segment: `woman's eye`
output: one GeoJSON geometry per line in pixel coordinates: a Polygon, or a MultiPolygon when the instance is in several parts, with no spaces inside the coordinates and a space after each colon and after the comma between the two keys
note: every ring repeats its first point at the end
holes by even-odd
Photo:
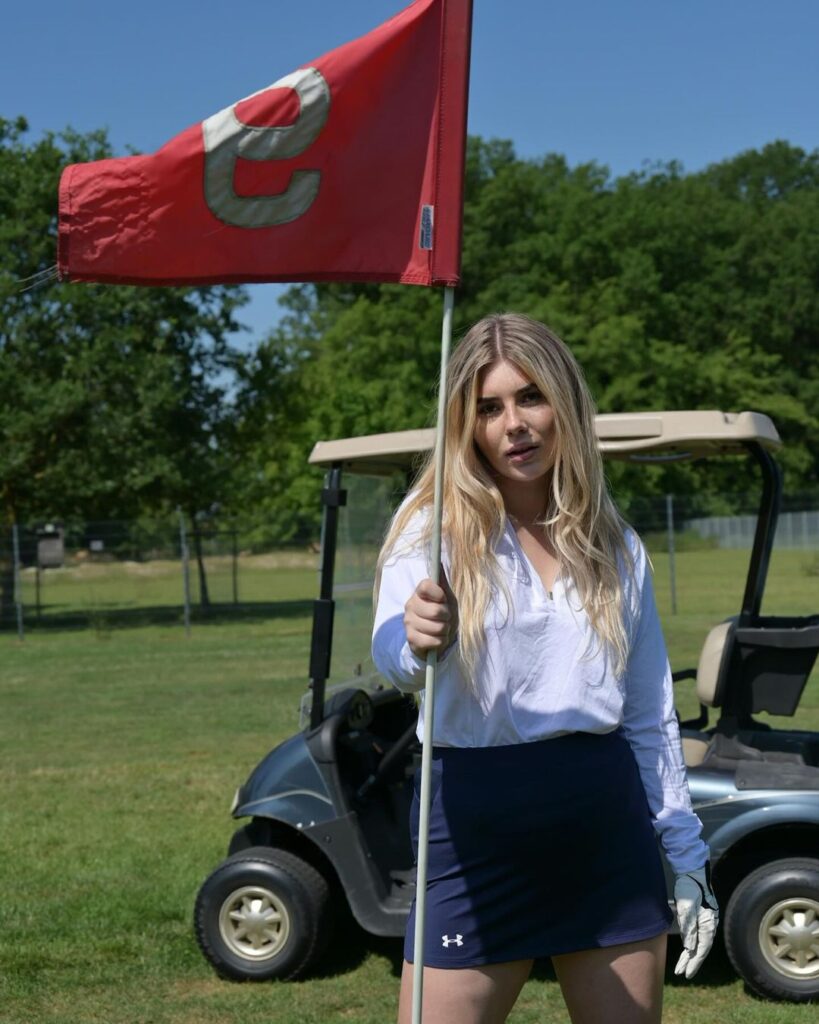
{"type": "Polygon", "coordinates": [[[478,404],[477,411],[478,416],[483,416],[483,417],[495,415],[499,411],[499,406],[495,403],[488,403],[484,404],[478,404]]]}
{"type": "Polygon", "coordinates": [[[521,399],[522,404],[538,404],[544,401],[543,395],[538,391],[533,390],[524,394],[521,399]]]}

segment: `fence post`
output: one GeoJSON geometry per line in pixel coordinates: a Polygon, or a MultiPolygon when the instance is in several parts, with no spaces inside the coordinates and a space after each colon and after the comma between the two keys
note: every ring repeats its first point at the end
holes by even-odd
{"type": "Polygon", "coordinates": [[[233,601],[234,605],[238,605],[238,550],[237,531],[235,527],[232,530],[232,581],[233,601]]]}
{"type": "Polygon", "coordinates": [[[184,606],[184,621],[186,636],[190,636],[191,605],[190,594],[189,553],[188,549],[184,515],[180,507],[178,507],[179,526],[180,536],[180,550],[182,562],[183,578],[184,606]]]}
{"type": "Polygon", "coordinates": [[[13,576],[14,600],[16,612],[17,630],[19,640],[24,640],[23,610],[21,596],[20,565],[19,535],[16,521],[12,526],[13,564],[13,576]]]}
{"type": "Polygon", "coordinates": [[[675,558],[674,530],[673,494],[666,494],[666,510],[668,541],[669,569],[670,573],[671,605],[671,610],[672,614],[677,614],[676,589],[675,558]]]}

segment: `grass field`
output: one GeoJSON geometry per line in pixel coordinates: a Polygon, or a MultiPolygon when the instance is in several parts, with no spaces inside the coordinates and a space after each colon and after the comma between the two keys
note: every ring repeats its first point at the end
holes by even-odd
{"type": "MultiPolygon", "coordinates": [[[[26,628],[35,628],[39,625],[63,625],[86,621],[96,627],[111,628],[121,625],[181,621],[184,589],[181,563],[176,559],[144,561],[106,562],[80,561],[61,568],[43,570],[40,574],[40,619],[37,613],[37,575],[32,567],[21,572],[21,594],[26,628]]],[[[279,590],[292,599],[311,599],[317,592],[318,555],[295,551],[260,555],[243,555],[237,560],[236,595],[242,606],[267,605],[279,590]]],[[[232,606],[234,597],[233,562],[229,555],[205,558],[210,600],[221,607],[232,606]]],[[[189,568],[191,598],[195,612],[199,602],[199,583],[196,562],[192,561],[189,568]]]]}
{"type": "MultiPolygon", "coordinates": [[[[301,983],[242,985],[218,980],[202,958],[192,937],[191,912],[198,885],[223,856],[234,825],[227,811],[235,787],[268,749],[294,731],[305,678],[310,628],[309,596],[315,591],[315,574],[308,568],[260,570],[258,606],[242,616],[218,615],[186,636],[177,621],[118,630],[116,621],[71,629],[39,627],[21,643],[8,634],[0,637],[4,670],[0,684],[0,775],[4,797],[0,813],[0,1020],[5,1024],[270,1024],[317,1024],[336,1020],[364,1024],[394,1020],[401,943],[370,939],[352,927],[338,940],[320,976],[301,983]]],[[[675,668],[695,663],[706,628],[737,608],[746,556],[732,551],[678,554],[678,615],[669,615],[667,567],[663,555],[655,556],[657,592],[675,668]]],[[[718,950],[693,983],[667,979],[665,1021],[671,1024],[805,1024],[815,1018],[816,1007],[768,1004],[748,995],[718,950]]],[[[804,568],[808,555],[786,552],[774,558],[765,612],[785,614],[817,611],[819,586],[804,568]]],[[[528,984],[510,1020],[515,1024],[568,1021],[557,986],[545,964],[528,984]]],[[[795,724],[819,730],[819,680],[814,672],[795,724]]],[[[694,707],[691,693],[680,694],[683,714],[694,707]]],[[[109,581],[111,601],[117,603],[117,583],[109,581]]]]}

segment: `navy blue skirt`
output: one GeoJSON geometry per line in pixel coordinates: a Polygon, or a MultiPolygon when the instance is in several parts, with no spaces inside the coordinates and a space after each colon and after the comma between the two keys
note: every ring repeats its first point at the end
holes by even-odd
{"type": "MultiPolygon", "coordinates": [[[[455,968],[549,956],[646,939],[667,931],[672,920],[660,855],[636,761],[621,731],[603,735],[576,733],[543,741],[487,748],[433,748],[425,964],[432,967],[455,968]]],[[[417,858],[420,779],[417,773],[410,822],[414,853],[417,858]]],[[[405,958],[412,963],[416,908],[412,906],[405,941],[405,958]]]]}

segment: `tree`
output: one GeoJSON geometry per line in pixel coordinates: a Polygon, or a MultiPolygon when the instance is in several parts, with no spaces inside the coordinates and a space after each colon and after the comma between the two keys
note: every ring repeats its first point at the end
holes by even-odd
{"type": "MultiPolygon", "coordinates": [[[[789,490],[814,488],[819,480],[819,452],[809,442],[819,425],[819,363],[819,295],[815,285],[819,260],[819,158],[780,141],[687,176],[675,162],[613,180],[604,166],[592,163],[571,168],[560,155],[520,161],[508,142],[471,139],[467,158],[462,287],[456,300],[456,328],[461,330],[490,310],[516,309],[549,323],[568,340],[584,367],[600,410],[697,408],[756,409],[771,414],[787,444],[782,456],[789,490]]],[[[240,388],[239,413],[255,475],[237,490],[286,515],[277,534],[283,541],[314,531],[318,476],[305,466],[310,447],[316,439],[431,424],[440,332],[440,295],[429,290],[371,285],[301,285],[289,293],[291,315],[258,351],[254,382],[240,388]],[[275,382],[290,375],[286,397],[264,388],[265,366],[276,364],[275,382]]],[[[610,469],[618,495],[683,489],[707,496],[744,487],[745,467],[701,468],[685,463],[647,474],[621,466],[610,469]]]]}
{"type": "Polygon", "coordinates": [[[220,440],[232,411],[225,399],[237,357],[228,346],[228,333],[237,329],[236,312],[246,299],[237,288],[157,289],[60,283],[38,284],[53,265],[56,252],[57,182],[66,163],[107,158],[111,150],[102,131],[83,136],[67,131],[26,145],[24,119],[13,122],[0,120],[0,500],[5,523],[41,518],[130,519],[148,510],[157,511],[181,505],[190,516],[223,495],[226,454],[220,440]]]}

